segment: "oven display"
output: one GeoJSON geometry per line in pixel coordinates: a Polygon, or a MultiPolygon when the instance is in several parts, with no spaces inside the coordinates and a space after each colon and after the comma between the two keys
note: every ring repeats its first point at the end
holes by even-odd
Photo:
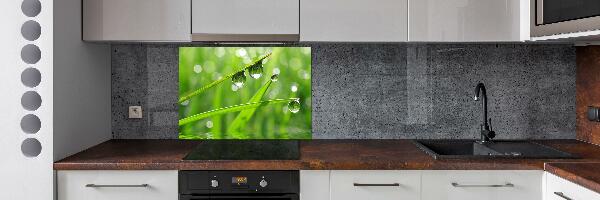
{"type": "Polygon", "coordinates": [[[232,177],[232,184],[239,185],[247,185],[248,179],[247,177],[237,176],[236,177],[232,177]]]}

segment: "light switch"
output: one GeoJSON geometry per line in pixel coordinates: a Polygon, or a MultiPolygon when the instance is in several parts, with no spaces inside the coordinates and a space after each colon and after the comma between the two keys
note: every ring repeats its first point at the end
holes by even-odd
{"type": "Polygon", "coordinates": [[[132,119],[137,119],[142,118],[142,107],[140,106],[129,106],[129,118],[132,119]]]}

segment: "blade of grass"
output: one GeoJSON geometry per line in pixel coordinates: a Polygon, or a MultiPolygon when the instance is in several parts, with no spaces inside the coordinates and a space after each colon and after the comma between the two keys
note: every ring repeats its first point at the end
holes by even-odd
{"type": "Polygon", "coordinates": [[[234,75],[249,68],[255,64],[272,55],[272,53],[268,53],[257,60],[249,64],[244,67],[229,74],[220,79],[210,83],[186,95],[185,95],[179,99],[178,103],[181,103],[193,97],[202,93],[208,89],[209,89],[225,81],[226,80],[231,79],[233,75],[234,75]]]}
{"type": "MultiPolygon", "coordinates": [[[[227,131],[228,134],[232,134],[234,137],[242,135],[241,130],[241,129],[247,125],[247,123],[254,114],[258,107],[257,108],[253,108],[241,111],[231,123],[227,131]]],[[[248,102],[249,103],[255,102],[259,102],[263,97],[266,93],[272,82],[273,81],[269,79],[254,95],[248,102]]]]}
{"type": "Polygon", "coordinates": [[[288,103],[297,98],[291,98],[287,99],[275,99],[262,101],[258,102],[254,102],[225,107],[212,110],[193,115],[179,120],[179,126],[187,124],[196,121],[209,117],[217,115],[221,115],[227,113],[236,112],[260,107],[264,106],[284,103],[288,103]]]}

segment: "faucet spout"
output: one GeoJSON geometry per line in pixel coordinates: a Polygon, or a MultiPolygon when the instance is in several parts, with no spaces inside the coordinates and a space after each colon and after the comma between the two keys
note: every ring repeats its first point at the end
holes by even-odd
{"type": "Polygon", "coordinates": [[[474,100],[477,101],[482,100],[483,116],[483,122],[481,125],[481,142],[488,142],[495,137],[495,132],[490,128],[490,124],[488,124],[488,112],[487,95],[485,85],[482,83],[478,83],[475,89],[475,93],[474,100]]]}

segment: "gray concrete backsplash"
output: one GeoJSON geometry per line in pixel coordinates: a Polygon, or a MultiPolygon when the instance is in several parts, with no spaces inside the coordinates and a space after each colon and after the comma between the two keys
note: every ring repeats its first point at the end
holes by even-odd
{"type": "MultiPolygon", "coordinates": [[[[575,48],[569,45],[539,44],[304,44],[312,47],[313,139],[399,139],[416,138],[439,139],[478,139],[482,115],[481,103],[473,100],[475,84],[485,82],[489,99],[489,116],[498,139],[575,139],[575,104],[576,98],[575,83],[576,75],[575,48]]],[[[112,46],[112,130],[114,139],[173,139],[178,137],[178,44],[120,44],[112,46]],[[127,108],[131,105],[143,105],[143,119],[127,119],[127,108]]]]}

